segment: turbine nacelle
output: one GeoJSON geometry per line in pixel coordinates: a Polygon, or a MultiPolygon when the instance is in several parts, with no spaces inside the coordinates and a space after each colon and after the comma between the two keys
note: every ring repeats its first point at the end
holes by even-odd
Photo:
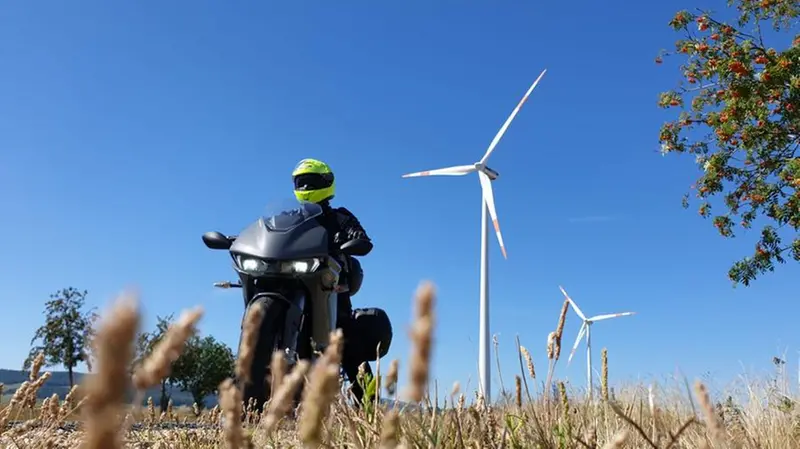
{"type": "Polygon", "coordinates": [[[474,164],[475,169],[486,174],[491,181],[495,181],[499,177],[499,173],[480,162],[474,164]]]}
{"type": "Polygon", "coordinates": [[[559,288],[574,311],[578,315],[582,321],[582,324],[568,359],[568,365],[569,365],[579,345],[582,338],[586,335],[588,348],[590,351],[589,332],[589,327],[596,322],[613,318],[635,315],[637,312],[626,312],[610,314],[603,314],[590,317],[586,317],[582,311],[567,293],[563,287],[559,286],[559,288]]]}

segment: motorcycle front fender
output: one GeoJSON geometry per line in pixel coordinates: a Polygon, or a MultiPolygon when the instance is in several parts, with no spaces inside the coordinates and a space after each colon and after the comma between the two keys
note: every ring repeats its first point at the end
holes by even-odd
{"type": "MultiPolygon", "coordinates": [[[[276,324],[279,328],[275,329],[277,340],[275,350],[286,350],[288,356],[293,360],[297,350],[298,338],[303,326],[303,320],[306,303],[306,295],[300,290],[294,292],[288,297],[278,293],[267,292],[258,294],[249,302],[255,301],[258,299],[264,299],[268,302],[274,302],[279,303],[283,306],[279,308],[268,308],[267,313],[280,313],[284,316],[270,319],[269,321],[276,324]]],[[[265,321],[269,317],[264,317],[265,321]]]]}

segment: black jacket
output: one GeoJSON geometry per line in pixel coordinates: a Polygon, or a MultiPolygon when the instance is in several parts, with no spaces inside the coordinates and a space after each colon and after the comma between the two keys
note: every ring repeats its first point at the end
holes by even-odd
{"type": "MultiPolygon", "coordinates": [[[[329,239],[329,248],[330,254],[338,254],[340,245],[350,240],[358,238],[363,239],[370,240],[364,229],[354,214],[344,207],[339,207],[335,208],[331,207],[328,201],[319,204],[323,208],[323,213],[318,219],[321,225],[328,231],[329,239]]],[[[338,313],[340,317],[349,317],[352,311],[352,306],[349,293],[340,293],[338,296],[339,302],[338,313]]],[[[347,276],[342,276],[339,282],[346,282],[347,276]]]]}
{"type": "Polygon", "coordinates": [[[355,215],[347,209],[343,207],[333,208],[328,201],[319,204],[323,210],[323,214],[319,219],[322,226],[326,228],[330,237],[330,249],[331,253],[338,253],[339,245],[355,238],[370,240],[365,230],[355,215]]]}

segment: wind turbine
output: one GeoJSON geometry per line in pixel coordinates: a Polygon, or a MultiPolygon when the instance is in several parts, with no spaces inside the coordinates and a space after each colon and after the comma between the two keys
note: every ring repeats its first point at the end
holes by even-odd
{"type": "Polygon", "coordinates": [[[482,207],[480,281],[479,367],[480,387],[486,404],[491,404],[490,365],[489,299],[488,278],[488,226],[487,209],[490,216],[504,258],[507,258],[506,248],[503,242],[496,211],[491,183],[498,178],[499,174],[487,166],[486,163],[498,143],[517,114],[545,73],[545,68],[532,84],[489,145],[488,149],[480,160],[470,165],[463,165],[406,174],[401,177],[405,178],[425,176],[461,176],[477,172],[482,189],[482,207]]]}
{"type": "Polygon", "coordinates": [[[611,314],[603,314],[587,318],[573,300],[569,296],[563,287],[559,286],[560,289],[577,315],[581,318],[583,322],[568,359],[568,367],[580,343],[581,339],[585,333],[587,348],[587,380],[588,396],[590,400],[592,399],[593,387],[593,376],[591,350],[591,325],[595,322],[618,317],[634,315],[637,312],[626,312],[611,314]]]}

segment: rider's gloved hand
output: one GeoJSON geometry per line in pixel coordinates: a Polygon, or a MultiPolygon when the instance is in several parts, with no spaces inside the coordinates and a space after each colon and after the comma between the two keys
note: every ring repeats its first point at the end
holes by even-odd
{"type": "Polygon", "coordinates": [[[365,239],[366,235],[364,231],[360,230],[351,230],[348,232],[348,236],[349,240],[365,239]]]}

